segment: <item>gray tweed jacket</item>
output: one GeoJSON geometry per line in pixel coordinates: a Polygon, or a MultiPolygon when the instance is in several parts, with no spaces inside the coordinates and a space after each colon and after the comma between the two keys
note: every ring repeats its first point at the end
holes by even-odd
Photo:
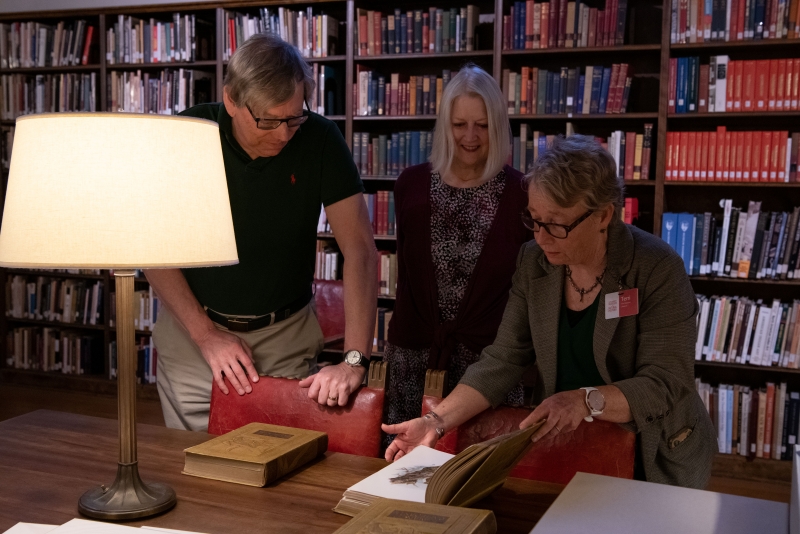
{"type": "MultiPolygon", "coordinates": [[[[716,436],[709,416],[694,386],[694,360],[697,302],[680,257],[662,239],[616,220],[609,227],[607,269],[603,281],[593,340],[594,356],[598,370],[606,383],[616,385],[628,400],[634,420],[622,426],[640,434],[637,451],[648,481],[704,489],[710,476],[712,459],[717,450],[716,436]],[[639,315],[606,320],[603,304],[605,294],[638,287],[639,315]]],[[[550,264],[538,245],[529,241],[520,250],[507,306],[494,343],[483,350],[480,360],[468,368],[461,381],[482,393],[496,407],[520,380],[527,367],[536,364],[539,370],[539,383],[535,391],[536,402],[554,394],[556,385],[558,324],[564,281],[564,267],[550,264]]]]}

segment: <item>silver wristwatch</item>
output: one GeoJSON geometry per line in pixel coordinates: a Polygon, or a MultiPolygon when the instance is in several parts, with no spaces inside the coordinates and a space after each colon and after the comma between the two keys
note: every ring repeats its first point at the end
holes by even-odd
{"type": "Polygon", "coordinates": [[[361,366],[368,369],[370,365],[370,360],[366,357],[360,351],[356,350],[350,350],[345,352],[343,357],[343,361],[352,367],[357,367],[361,366]]]}
{"type": "Polygon", "coordinates": [[[584,387],[579,389],[585,390],[585,403],[590,412],[589,415],[584,418],[585,421],[592,422],[594,417],[603,415],[606,403],[604,396],[596,387],[584,387]]]}

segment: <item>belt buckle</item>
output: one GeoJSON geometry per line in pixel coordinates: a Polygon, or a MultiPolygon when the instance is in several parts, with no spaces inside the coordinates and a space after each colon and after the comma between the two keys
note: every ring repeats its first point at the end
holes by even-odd
{"type": "Polygon", "coordinates": [[[228,318],[226,327],[230,330],[240,332],[247,332],[249,329],[249,321],[245,321],[237,319],[232,319],[228,318]]]}
{"type": "Polygon", "coordinates": [[[274,312],[272,312],[268,314],[269,318],[269,322],[268,323],[266,326],[270,326],[276,323],[276,313],[274,312]]]}

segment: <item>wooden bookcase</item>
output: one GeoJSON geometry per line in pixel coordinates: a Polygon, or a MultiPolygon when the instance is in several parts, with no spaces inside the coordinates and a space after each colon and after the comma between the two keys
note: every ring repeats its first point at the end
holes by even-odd
{"type": "MultiPolygon", "coordinates": [[[[587,115],[511,115],[512,135],[519,135],[520,124],[526,123],[547,134],[565,133],[566,122],[571,122],[576,132],[605,137],[613,130],[642,130],[644,123],[653,123],[653,148],[649,181],[626,181],[627,195],[638,197],[640,215],[637,225],[660,236],[662,214],[666,211],[716,211],[719,198],[732,198],[739,207],[751,199],[764,201],[764,210],[784,210],[800,204],[800,183],[768,184],[697,182],[665,182],[666,134],[668,130],[702,130],[724,125],[733,130],[750,128],[756,120],[759,129],[798,129],[800,112],[668,114],[669,58],[696,55],[706,62],[710,55],[727,54],[733,59],[782,58],[800,55],[800,39],[670,44],[671,0],[629,0],[624,45],[587,48],[557,48],[526,50],[502,50],[503,15],[509,15],[513,0],[448,0],[440,1],[400,0],[378,6],[365,0],[339,0],[323,2],[221,1],[217,2],[169,3],[102,10],[70,10],[66,0],[51,12],[0,14],[0,22],[32,20],[53,23],[62,20],[88,19],[99,31],[93,59],[87,66],[16,69],[0,69],[0,74],[23,73],[97,72],[98,76],[98,111],[107,109],[108,75],[111,70],[140,70],[157,73],[160,69],[185,67],[214,73],[214,99],[220,100],[226,63],[222,58],[226,10],[255,15],[260,7],[315,8],[332,15],[342,22],[337,55],[325,58],[309,58],[309,62],[330,65],[345,79],[343,115],[329,117],[337,123],[352,149],[353,133],[368,132],[375,135],[400,130],[433,128],[435,116],[356,116],[352,87],[358,65],[404,75],[441,73],[444,68],[454,72],[467,61],[476,62],[501,82],[503,69],[519,69],[525,65],[549,69],[627,62],[634,66],[634,82],[639,90],[632,91],[627,114],[587,115]],[[407,10],[416,9],[460,7],[468,3],[479,6],[481,14],[494,14],[494,23],[488,38],[484,35],[478,51],[470,52],[361,56],[355,50],[356,9],[379,9],[388,14],[397,6],[407,10]],[[190,63],[111,65],[106,61],[105,33],[120,14],[142,17],[166,17],[175,12],[194,14],[215,24],[212,58],[190,63]]],[[[791,389],[800,389],[800,371],[697,361],[696,375],[712,383],[737,383],[760,387],[766,381],[786,381],[791,389]]],[[[735,280],[695,276],[691,281],[699,294],[745,295],[754,298],[785,298],[800,295],[800,281],[735,280]]],[[[23,383],[41,383],[97,391],[114,389],[114,383],[103,378],[3,369],[2,380],[23,383]]],[[[392,189],[396,176],[362,176],[367,193],[392,189]]],[[[38,323],[13,319],[0,318],[0,339],[16,325],[38,323]]],[[[379,250],[396,251],[395,236],[375,236],[379,250]]],[[[114,329],[106,325],[86,329],[102,335],[105,348],[114,337],[114,329]]],[[[114,280],[107,273],[93,278],[105,281],[107,311],[114,280]]],[[[394,297],[379,297],[379,306],[393,308],[394,297]]],[[[335,239],[330,233],[317,236],[335,247],[335,239]]],[[[586,0],[591,7],[604,7],[604,0],[586,0]]],[[[7,175],[4,168],[0,190],[4,195],[7,175]]],[[[146,386],[141,389],[155,395],[154,387],[146,386]]],[[[1,121],[0,126],[13,126],[13,121],[1,121]]],[[[756,462],[774,466],[781,462],[756,462]]],[[[20,272],[5,271],[4,276],[20,272]]]]}

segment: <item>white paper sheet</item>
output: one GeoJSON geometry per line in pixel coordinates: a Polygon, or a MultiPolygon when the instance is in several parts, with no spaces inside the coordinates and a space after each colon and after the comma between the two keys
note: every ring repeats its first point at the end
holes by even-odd
{"type": "Polygon", "coordinates": [[[691,533],[699,534],[788,534],[788,504],[764,500],[658,484],[583,473],[577,473],[533,529],[530,534],[632,534],[636,533],[661,534],[691,533]]]}
{"type": "Polygon", "coordinates": [[[20,522],[4,532],[3,534],[46,534],[57,528],[57,525],[40,524],[32,523],[24,523],[20,522]]]}
{"type": "Polygon", "coordinates": [[[405,456],[349,488],[348,491],[353,491],[381,497],[424,503],[427,486],[427,482],[420,480],[413,484],[402,484],[392,483],[390,479],[406,473],[410,470],[420,467],[441,466],[455,455],[453,455],[423,446],[418,446],[405,456]]]}
{"type": "Polygon", "coordinates": [[[66,523],[49,532],[48,534],[128,534],[141,533],[141,529],[134,527],[130,527],[117,524],[79,519],[73,519],[66,523]]]}

